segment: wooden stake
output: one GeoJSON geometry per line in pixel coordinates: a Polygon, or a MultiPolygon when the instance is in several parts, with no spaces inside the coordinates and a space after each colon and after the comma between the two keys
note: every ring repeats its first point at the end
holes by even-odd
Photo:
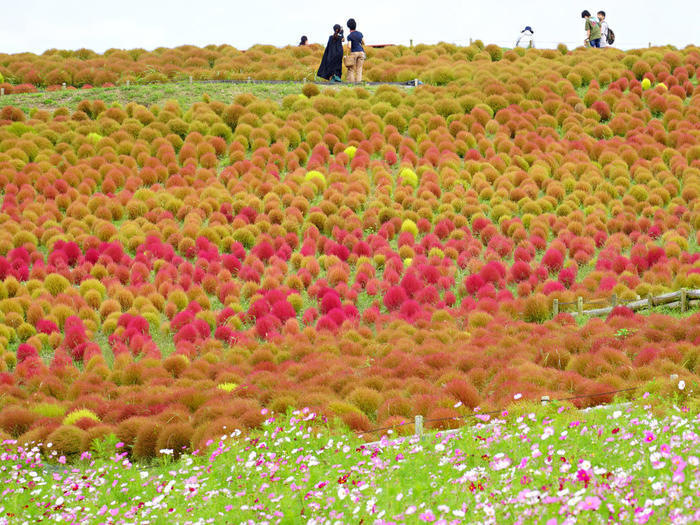
{"type": "Polygon", "coordinates": [[[416,415],[414,421],[415,432],[415,437],[420,440],[422,439],[423,431],[423,416],[421,415],[416,415]]]}
{"type": "Polygon", "coordinates": [[[614,292],[611,297],[611,304],[613,308],[617,306],[617,296],[614,292]]]}
{"type": "Polygon", "coordinates": [[[583,314],[583,298],[579,296],[577,299],[577,311],[579,316],[583,314]]]}
{"type": "Polygon", "coordinates": [[[559,300],[555,298],[553,302],[553,317],[555,317],[558,315],[559,311],[559,300]]]}
{"type": "Polygon", "coordinates": [[[687,308],[687,292],[686,288],[683,288],[679,291],[681,292],[680,299],[680,303],[681,313],[685,313],[687,308]]]}

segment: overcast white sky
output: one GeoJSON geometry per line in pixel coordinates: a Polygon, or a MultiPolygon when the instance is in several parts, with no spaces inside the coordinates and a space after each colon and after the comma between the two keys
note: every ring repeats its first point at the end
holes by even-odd
{"type": "Polygon", "coordinates": [[[348,17],[355,17],[367,43],[426,43],[442,41],[466,44],[470,37],[511,47],[525,25],[533,26],[538,47],[553,47],[560,41],[572,47],[581,43],[584,37],[580,13],[584,8],[594,13],[601,9],[607,11],[609,24],[617,36],[616,46],[624,48],[646,46],[648,42],[683,47],[689,43],[700,44],[700,0],[668,0],[664,2],[645,0],[600,0],[591,4],[559,0],[397,0],[387,2],[379,0],[325,1],[299,0],[119,0],[115,2],[75,0],[2,0],[0,36],[0,52],[13,53],[28,51],[39,53],[51,48],[68,49],[89,48],[101,53],[109,48],[141,48],[171,47],[184,44],[202,45],[227,43],[243,50],[257,43],[278,45],[297,44],[301,34],[307,34],[311,42],[325,43],[334,22],[344,25],[348,17]]]}

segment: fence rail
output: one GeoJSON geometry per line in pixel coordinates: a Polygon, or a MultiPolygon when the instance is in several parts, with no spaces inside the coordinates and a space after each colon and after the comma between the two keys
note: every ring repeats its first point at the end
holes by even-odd
{"type": "Polygon", "coordinates": [[[616,294],[612,294],[610,298],[585,300],[581,297],[577,297],[577,301],[571,302],[561,302],[554,298],[552,310],[553,317],[555,317],[560,313],[564,312],[563,307],[575,306],[576,310],[572,312],[565,312],[575,316],[600,316],[609,314],[617,306],[624,306],[634,311],[645,309],[650,309],[657,306],[664,306],[671,309],[680,308],[682,314],[686,312],[688,308],[700,306],[700,289],[683,289],[677,291],[635,300],[625,302],[618,301],[616,294]],[[583,306],[587,305],[600,304],[608,304],[609,306],[585,310],[583,306]]]}

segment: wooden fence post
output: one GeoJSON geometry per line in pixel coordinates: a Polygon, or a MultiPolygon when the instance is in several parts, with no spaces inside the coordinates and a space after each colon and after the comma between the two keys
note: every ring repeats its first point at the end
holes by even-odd
{"type": "Polygon", "coordinates": [[[611,305],[613,308],[617,306],[617,296],[614,292],[611,297],[611,305]]]}
{"type": "Polygon", "coordinates": [[[543,406],[547,404],[550,400],[549,396],[542,396],[541,399],[541,403],[543,406]]]}
{"type": "Polygon", "coordinates": [[[558,315],[559,311],[559,300],[555,298],[553,301],[553,317],[555,317],[558,315]]]}
{"type": "Polygon", "coordinates": [[[410,39],[410,46],[412,49],[413,45],[413,39],[410,39]]]}
{"type": "Polygon", "coordinates": [[[687,302],[687,292],[686,288],[682,288],[680,291],[680,303],[681,313],[685,313],[686,312],[687,302]]]}
{"type": "Polygon", "coordinates": [[[5,92],[5,88],[0,88],[0,96],[4,96],[5,92]]]}
{"type": "Polygon", "coordinates": [[[421,415],[416,415],[414,421],[414,432],[415,436],[418,440],[422,440],[423,430],[423,416],[421,415]]]}
{"type": "Polygon", "coordinates": [[[654,305],[654,300],[652,295],[650,294],[649,293],[647,300],[649,309],[652,309],[654,305]]]}
{"type": "Polygon", "coordinates": [[[189,77],[189,84],[192,84],[193,83],[193,79],[191,75],[189,77]]]}
{"type": "Polygon", "coordinates": [[[62,84],[62,90],[65,90],[66,88],[66,84],[64,81],[62,84]]]}
{"type": "Polygon", "coordinates": [[[127,79],[126,83],[126,87],[129,88],[130,86],[130,80],[127,79]]]}
{"type": "Polygon", "coordinates": [[[580,295],[577,299],[577,311],[579,316],[581,316],[583,313],[583,299],[580,295]]]}

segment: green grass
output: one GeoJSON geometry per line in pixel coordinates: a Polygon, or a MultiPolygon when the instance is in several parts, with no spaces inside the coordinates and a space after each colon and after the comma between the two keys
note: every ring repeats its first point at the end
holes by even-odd
{"type": "Polygon", "coordinates": [[[517,402],[498,415],[466,420],[466,426],[453,436],[432,432],[417,440],[384,440],[381,445],[364,449],[361,440],[350,432],[340,434],[319,418],[299,412],[268,421],[263,429],[248,437],[230,437],[205,454],[175,460],[167,451],[150,464],[131,464],[113,436],[95,445],[95,453],[65,466],[43,461],[24,452],[4,454],[0,459],[0,480],[6,488],[0,505],[3,517],[81,523],[120,521],[160,523],[232,523],[236,522],[311,523],[339,522],[344,523],[421,523],[436,518],[458,523],[495,522],[545,523],[550,518],[578,520],[582,523],[630,522],[645,500],[662,498],[665,492],[679,494],[671,504],[654,504],[651,523],[673,521],[671,512],[692,517],[698,433],[697,403],[681,410],[697,384],[669,396],[645,395],[628,404],[609,406],[584,412],[567,405],[517,402]],[[30,478],[31,490],[22,485],[30,478]],[[682,478],[676,467],[683,464],[682,478]]]}
{"type": "MultiPolygon", "coordinates": [[[[220,82],[206,83],[194,83],[182,82],[177,83],[122,86],[107,88],[95,88],[88,90],[71,90],[5,95],[1,100],[3,106],[12,105],[20,108],[28,114],[32,108],[51,110],[64,107],[74,111],[82,100],[102,100],[107,105],[118,104],[123,105],[133,102],[146,106],[160,105],[169,100],[176,100],[183,109],[202,100],[205,95],[214,100],[231,103],[235,96],[244,93],[250,93],[259,98],[272,100],[279,103],[285,96],[301,94],[302,84],[298,83],[264,84],[260,83],[236,84],[220,82]]],[[[328,89],[335,90],[348,86],[334,84],[326,88],[319,86],[321,90],[328,89]]],[[[370,91],[376,90],[376,86],[363,86],[370,91]]]]}

